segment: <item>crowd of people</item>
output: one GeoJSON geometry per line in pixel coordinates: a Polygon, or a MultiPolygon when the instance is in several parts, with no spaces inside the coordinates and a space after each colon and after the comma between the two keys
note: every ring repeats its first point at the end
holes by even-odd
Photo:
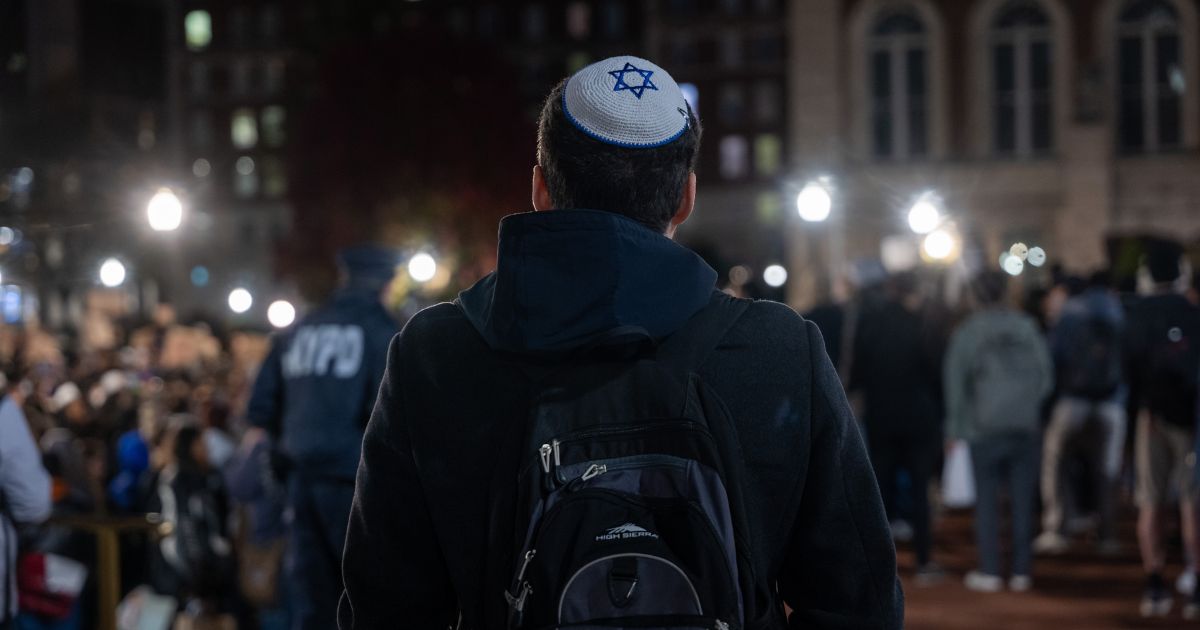
{"type": "MultiPolygon", "coordinates": [[[[270,477],[250,471],[253,455],[239,443],[245,430],[241,415],[254,371],[265,349],[265,335],[250,333],[227,334],[201,322],[181,324],[165,308],[153,322],[114,322],[116,346],[94,346],[81,336],[65,337],[34,328],[4,330],[5,399],[0,408],[7,438],[0,442],[4,492],[24,484],[23,503],[44,503],[44,509],[17,511],[18,499],[9,493],[3,540],[9,547],[0,574],[9,579],[4,613],[20,610],[15,622],[17,628],[95,628],[97,580],[120,579],[123,594],[142,584],[194,606],[236,596],[227,585],[234,583],[236,537],[249,538],[252,530],[231,527],[246,511],[251,483],[270,477]],[[143,514],[161,515],[163,525],[151,522],[122,536],[120,575],[102,575],[94,537],[78,523],[133,522],[143,514]]],[[[267,531],[270,523],[255,522],[254,535],[267,531]]]]}
{"type": "MultiPolygon", "coordinates": [[[[1197,382],[1200,378],[1200,283],[1184,286],[1177,254],[1149,256],[1142,294],[1118,293],[1106,272],[1085,279],[1062,275],[1018,298],[1004,273],[984,273],[973,279],[962,305],[947,306],[942,278],[901,272],[860,290],[853,300],[809,313],[825,332],[828,350],[856,405],[895,538],[913,545],[918,587],[947,578],[934,556],[936,502],[927,491],[942,475],[945,456],[956,442],[969,444],[974,487],[977,566],[963,581],[974,592],[1034,589],[1034,555],[1066,552],[1088,531],[1098,554],[1116,554],[1132,541],[1121,540],[1116,516],[1127,502],[1138,509],[1137,541],[1147,578],[1141,614],[1166,615],[1173,605],[1173,587],[1186,595],[1185,616],[1200,617],[1195,481],[1197,382]],[[1177,509],[1185,555],[1174,585],[1168,584],[1164,525],[1177,509]],[[1002,503],[1006,496],[1012,518],[1011,561],[1001,558],[1002,503]]],[[[62,518],[159,514],[163,525],[123,536],[121,592],[171,598],[170,612],[260,628],[289,628],[295,601],[336,608],[334,578],[324,605],[314,596],[289,597],[284,568],[289,490],[276,439],[284,402],[272,379],[336,357],[282,355],[263,334],[225,334],[202,323],[183,325],[167,317],[118,332],[116,348],[94,348],[38,330],[5,330],[0,342],[7,371],[6,398],[0,406],[0,473],[6,476],[0,571],[11,579],[0,602],[18,612],[17,629],[95,627],[95,581],[103,579],[92,537],[62,518]],[[35,450],[41,461],[21,452],[22,445],[35,450]]],[[[349,513],[354,466],[338,460],[300,486],[314,510],[313,523],[345,520],[321,512],[349,513]],[[321,488],[343,489],[341,500],[315,499],[321,488]]],[[[311,524],[307,548],[334,548],[307,560],[309,581],[337,571],[339,549],[311,524]]],[[[370,402],[329,395],[352,406],[346,417],[365,419],[370,402]]],[[[384,348],[390,324],[370,344],[384,348]]],[[[299,450],[326,448],[319,438],[299,450]]],[[[380,379],[381,357],[369,379],[380,379]]]]}
{"type": "Polygon", "coordinates": [[[363,246],[346,250],[338,259],[344,283],[330,302],[279,334],[223,330],[203,321],[180,323],[166,306],[149,322],[94,316],[78,333],[54,334],[32,326],[0,332],[0,358],[6,367],[5,397],[0,409],[0,569],[6,587],[0,594],[0,628],[69,630],[100,627],[102,581],[117,581],[124,599],[116,612],[122,628],[331,628],[340,592],[339,564],[362,435],[382,374],[388,342],[399,328],[396,317],[382,306],[397,264],[394,251],[363,246]],[[118,562],[105,565],[96,530],[122,531],[118,562]]]}
{"type": "Polygon", "coordinates": [[[944,580],[948,573],[934,560],[935,515],[945,506],[931,506],[931,483],[963,482],[945,477],[968,474],[973,484],[977,568],[964,576],[965,587],[977,592],[1027,591],[1034,587],[1034,556],[1065,553],[1086,539],[1095,542],[1095,553],[1113,557],[1129,547],[1119,534],[1118,515],[1125,504],[1137,507],[1137,542],[1147,580],[1139,609],[1143,616],[1166,616],[1174,605],[1165,537],[1176,514],[1184,550],[1183,566],[1173,587],[1184,596],[1183,616],[1200,619],[1200,589],[1196,589],[1197,536],[1195,483],[1197,384],[1200,379],[1200,282],[1185,280],[1187,265],[1176,246],[1156,246],[1148,251],[1133,290],[1119,291],[1110,272],[1100,270],[1085,278],[1054,272],[1045,284],[1018,296],[1002,271],[979,274],[958,306],[949,306],[938,278],[902,273],[872,285],[846,304],[823,306],[808,315],[822,327],[859,414],[895,538],[911,545],[916,558],[915,585],[924,586],[944,580]],[[1002,507],[1007,503],[1011,517],[1011,561],[1001,558],[1002,507]],[[942,466],[960,445],[968,446],[970,467],[942,466]]]}

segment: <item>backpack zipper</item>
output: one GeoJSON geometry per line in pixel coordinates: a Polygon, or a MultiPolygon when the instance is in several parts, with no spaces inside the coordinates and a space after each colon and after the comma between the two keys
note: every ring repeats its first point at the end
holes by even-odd
{"type": "Polygon", "coordinates": [[[552,448],[550,444],[543,443],[539,450],[541,464],[543,469],[546,474],[549,474],[551,469],[551,452],[552,448]]]}

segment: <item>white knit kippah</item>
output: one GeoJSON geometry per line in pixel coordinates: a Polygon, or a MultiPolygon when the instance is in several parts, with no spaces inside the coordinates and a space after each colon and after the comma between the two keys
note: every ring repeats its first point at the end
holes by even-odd
{"type": "Polygon", "coordinates": [[[605,143],[632,148],[648,148],[666,145],[681,136],[689,124],[688,105],[675,80],[664,70],[650,61],[632,56],[617,56],[591,64],[569,78],[563,93],[563,106],[567,119],[584,133],[605,143]]]}

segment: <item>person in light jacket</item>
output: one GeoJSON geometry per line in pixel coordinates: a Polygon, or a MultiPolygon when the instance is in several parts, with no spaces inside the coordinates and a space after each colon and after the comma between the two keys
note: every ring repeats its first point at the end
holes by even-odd
{"type": "Polygon", "coordinates": [[[1013,537],[1010,591],[1028,591],[1032,585],[1032,545],[1040,449],[1040,410],[1043,401],[1053,388],[1054,370],[1048,347],[1033,319],[1007,305],[1007,278],[1001,272],[987,272],[976,278],[975,287],[981,309],[958,327],[951,340],[944,368],[947,420],[945,430],[947,441],[965,440],[970,447],[976,485],[975,533],[980,567],[968,573],[964,581],[968,589],[979,592],[997,592],[1005,586],[1001,574],[999,495],[1003,487],[1010,496],[1013,537]]]}
{"type": "Polygon", "coordinates": [[[16,524],[40,523],[49,516],[52,507],[50,478],[43,466],[40,453],[19,405],[9,396],[0,401],[0,630],[9,629],[17,611],[16,575],[17,541],[16,524]]]}

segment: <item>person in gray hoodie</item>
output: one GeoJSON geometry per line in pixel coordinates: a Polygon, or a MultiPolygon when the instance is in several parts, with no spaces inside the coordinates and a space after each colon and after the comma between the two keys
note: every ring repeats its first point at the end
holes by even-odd
{"type": "Polygon", "coordinates": [[[1009,589],[1017,592],[1031,589],[1032,543],[1040,445],[1040,411],[1043,400],[1053,390],[1054,374],[1050,353],[1034,319],[1006,305],[1007,278],[999,272],[990,272],[979,275],[974,285],[982,308],[958,327],[951,340],[944,367],[947,441],[965,440],[970,446],[976,485],[975,533],[980,567],[966,575],[965,583],[969,589],[982,592],[997,592],[1004,586],[1001,576],[999,505],[1000,488],[1006,485],[1012,508],[1013,556],[1009,589]]]}
{"type": "Polygon", "coordinates": [[[0,629],[8,629],[17,612],[16,569],[17,538],[16,525],[41,522],[49,516],[52,507],[50,477],[42,465],[41,456],[20,406],[9,396],[0,401],[0,629]]]}

